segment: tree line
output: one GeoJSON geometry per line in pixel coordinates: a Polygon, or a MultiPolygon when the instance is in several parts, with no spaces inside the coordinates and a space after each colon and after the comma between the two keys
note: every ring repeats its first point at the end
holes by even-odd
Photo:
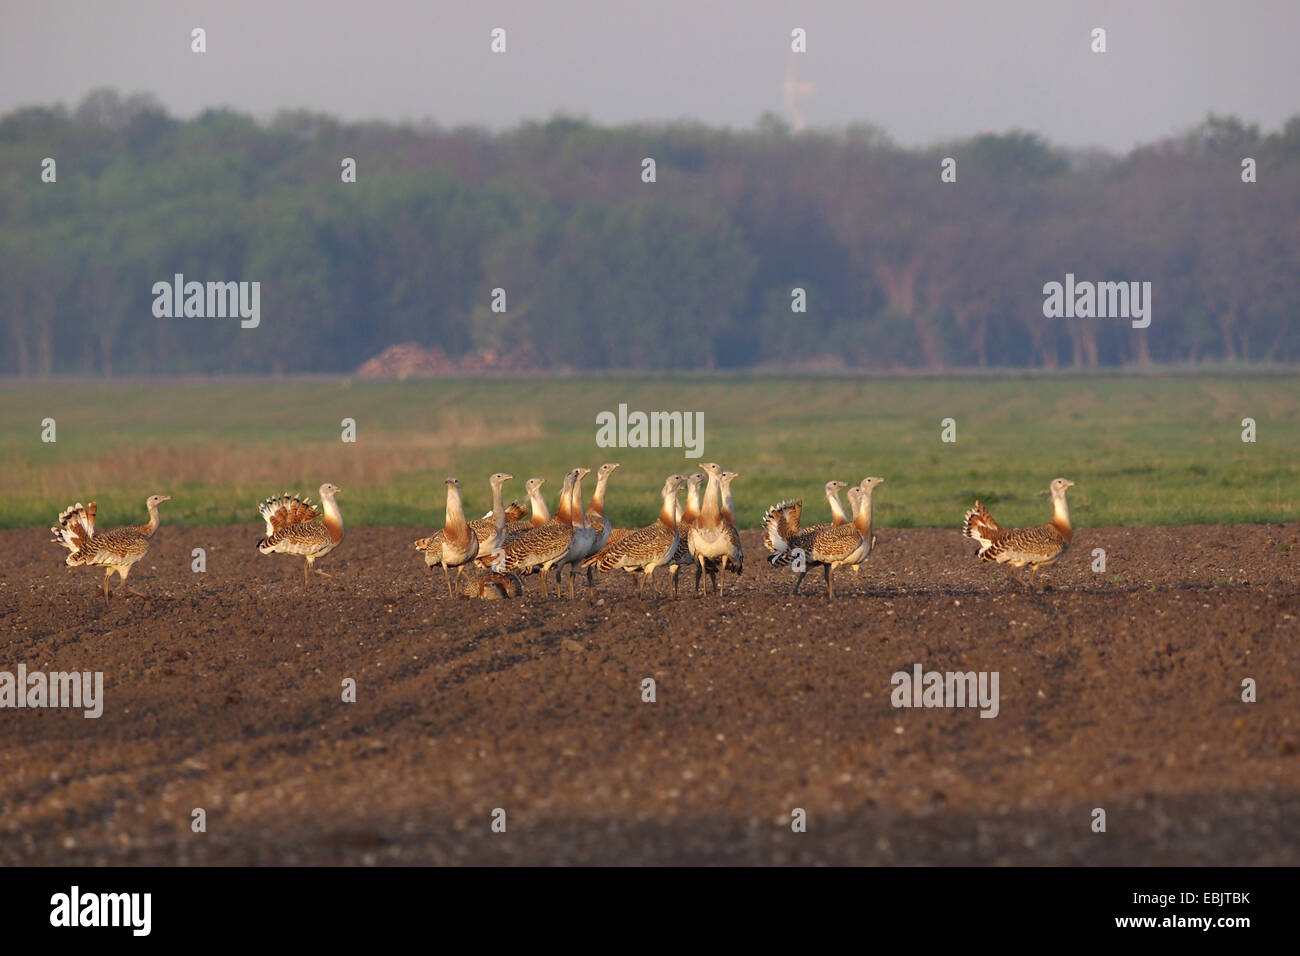
{"type": "Polygon", "coordinates": [[[1238,118],[1211,116],[1198,127],[1119,155],[1057,149],[1032,133],[987,134],[926,148],[903,149],[872,125],[795,133],[773,115],[742,131],[687,124],[604,127],[563,116],[498,133],[430,124],[346,123],[313,112],[285,112],[264,123],[225,109],[177,120],[151,99],[102,90],[73,107],[18,109],[0,120],[0,373],[18,376],[346,372],[396,342],[442,347],[449,356],[524,350],[545,367],[583,370],[838,367],[869,370],[1300,361],[1300,115],[1269,135],[1238,118]],[[200,282],[260,282],[262,320],[254,330],[228,318],[155,317],[153,286],[178,274],[200,282]],[[1048,318],[1043,287],[1068,275],[1092,282],[1150,282],[1151,324],[1142,329],[1121,318],[1048,318]],[[345,159],[355,160],[356,182],[345,182],[345,159]]]}

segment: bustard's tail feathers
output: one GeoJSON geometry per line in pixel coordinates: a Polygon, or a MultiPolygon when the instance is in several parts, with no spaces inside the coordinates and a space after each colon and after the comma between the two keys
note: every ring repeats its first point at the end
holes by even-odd
{"type": "Polygon", "coordinates": [[[764,545],[771,552],[778,554],[788,550],[791,539],[798,533],[802,507],[802,499],[784,500],[768,508],[763,517],[764,545]]]}
{"type": "Polygon", "coordinates": [[[315,519],[319,514],[308,498],[284,493],[280,496],[271,496],[259,505],[259,513],[266,522],[268,537],[287,527],[297,524],[307,523],[315,519]]]}
{"type": "Polygon", "coordinates": [[[55,536],[53,540],[66,548],[70,553],[66,560],[66,564],[73,565],[80,562],[83,550],[88,546],[94,534],[94,521],[96,513],[96,503],[92,501],[89,505],[84,506],[79,502],[63,511],[58,518],[59,524],[50,529],[55,536]]]}
{"type": "Polygon", "coordinates": [[[990,547],[999,535],[1001,528],[981,503],[977,500],[974,507],[965,513],[962,531],[963,535],[979,542],[982,551],[990,547]]]}

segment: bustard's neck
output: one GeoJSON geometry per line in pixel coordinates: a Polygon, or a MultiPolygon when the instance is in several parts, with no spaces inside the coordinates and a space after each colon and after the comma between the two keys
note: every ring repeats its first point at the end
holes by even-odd
{"type": "Polygon", "coordinates": [[[865,537],[870,536],[873,522],[873,501],[874,487],[862,492],[859,502],[855,521],[859,533],[865,537]]]}
{"type": "Polygon", "coordinates": [[[734,525],[735,523],[734,500],[729,482],[721,484],[722,510],[724,518],[734,525]]]}
{"type": "Polygon", "coordinates": [[[445,530],[449,533],[465,525],[463,510],[459,490],[449,484],[448,488],[445,519],[445,530]]]}
{"type": "Polygon", "coordinates": [[[556,520],[561,524],[571,524],[571,519],[570,500],[572,493],[572,483],[567,481],[563,487],[557,503],[557,510],[555,516],[556,520]]]}
{"type": "Polygon", "coordinates": [[[341,539],[343,531],[343,522],[339,508],[333,494],[322,495],[323,515],[323,523],[332,540],[337,543],[341,539]]]}
{"type": "Polygon", "coordinates": [[[659,522],[670,528],[675,528],[676,524],[676,512],[677,500],[676,489],[666,486],[663,492],[663,501],[659,518],[659,522]]]}
{"type": "Polygon", "coordinates": [[[576,479],[571,494],[571,522],[575,527],[585,524],[585,514],[583,506],[581,487],[581,479],[576,479]]]}
{"type": "Polygon", "coordinates": [[[720,513],[718,503],[718,478],[710,472],[701,507],[701,519],[707,525],[718,523],[720,513]]]}
{"type": "Polygon", "coordinates": [[[685,516],[693,519],[698,517],[700,513],[700,494],[698,482],[694,486],[689,486],[686,497],[685,512],[685,516]]]}
{"type": "Polygon", "coordinates": [[[589,514],[603,517],[604,513],[604,499],[609,473],[607,472],[599,475],[593,496],[587,510],[589,514]]]}
{"type": "Polygon", "coordinates": [[[505,509],[503,504],[502,487],[501,483],[493,483],[493,507],[494,525],[497,530],[503,529],[506,523],[505,509]]]}
{"type": "Polygon", "coordinates": [[[1052,522],[1067,538],[1071,532],[1071,525],[1068,506],[1065,491],[1053,492],[1053,500],[1054,510],[1052,522]]]}
{"type": "Polygon", "coordinates": [[[838,489],[828,489],[826,493],[827,500],[831,510],[834,523],[841,524],[848,521],[848,517],[841,502],[838,489]]]}
{"type": "Polygon", "coordinates": [[[147,505],[150,520],[149,521],[148,535],[151,537],[157,530],[160,524],[160,515],[158,509],[158,503],[150,501],[147,505]]]}
{"type": "Polygon", "coordinates": [[[529,495],[532,512],[532,524],[544,524],[550,520],[550,513],[539,486],[530,491],[529,495]]]}

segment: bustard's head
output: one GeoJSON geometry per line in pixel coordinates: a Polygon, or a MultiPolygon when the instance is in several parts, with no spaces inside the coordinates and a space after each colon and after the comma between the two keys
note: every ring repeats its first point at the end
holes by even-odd
{"type": "Polygon", "coordinates": [[[146,500],[147,508],[154,509],[163,502],[171,500],[171,496],[167,495],[153,494],[146,500]]]}
{"type": "Polygon", "coordinates": [[[664,489],[665,494],[675,494],[684,482],[689,480],[680,474],[674,474],[667,477],[664,489]]]}
{"type": "Polygon", "coordinates": [[[828,494],[835,494],[849,486],[847,482],[836,480],[826,482],[825,489],[828,494]]]}
{"type": "Polygon", "coordinates": [[[742,475],[737,472],[725,471],[721,473],[720,479],[725,483],[729,483],[742,475]]]}
{"type": "Polygon", "coordinates": [[[862,496],[863,492],[859,486],[854,486],[848,489],[847,496],[848,500],[853,510],[856,510],[862,496]]]}
{"type": "Polygon", "coordinates": [[[591,469],[583,467],[580,467],[574,470],[577,472],[576,480],[580,480],[585,479],[586,476],[591,473],[591,469]]]}
{"type": "Polygon", "coordinates": [[[615,470],[620,467],[620,463],[612,462],[602,464],[597,473],[598,479],[605,478],[615,470]]]}
{"type": "Polygon", "coordinates": [[[513,475],[505,473],[495,473],[489,478],[490,486],[495,487],[500,487],[506,482],[513,479],[513,475]]]}
{"type": "Polygon", "coordinates": [[[703,470],[710,476],[714,478],[720,478],[721,472],[722,470],[720,465],[711,462],[702,465],[703,470]]]}
{"type": "Polygon", "coordinates": [[[530,496],[536,494],[546,482],[546,479],[542,477],[532,477],[525,482],[525,489],[530,496]]]}
{"type": "Polygon", "coordinates": [[[332,497],[342,492],[342,489],[331,483],[325,483],[319,488],[319,493],[322,498],[332,497]]]}
{"type": "Polygon", "coordinates": [[[449,495],[453,492],[458,496],[460,492],[460,483],[458,479],[454,477],[449,477],[443,482],[447,485],[449,495]]]}
{"type": "Polygon", "coordinates": [[[701,484],[707,480],[707,476],[702,472],[696,472],[687,477],[686,481],[689,490],[698,490],[701,484]]]}
{"type": "Polygon", "coordinates": [[[1068,488],[1073,486],[1074,482],[1064,478],[1056,478],[1050,483],[1049,490],[1054,498],[1063,498],[1068,488]]]}
{"type": "Polygon", "coordinates": [[[860,490],[865,494],[871,494],[876,487],[884,483],[885,478],[872,476],[863,479],[859,486],[860,490]]]}

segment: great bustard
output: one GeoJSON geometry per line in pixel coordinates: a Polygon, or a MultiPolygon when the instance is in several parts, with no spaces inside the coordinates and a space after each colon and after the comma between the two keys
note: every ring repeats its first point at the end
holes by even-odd
{"type": "Polygon", "coordinates": [[[696,577],[697,589],[701,575],[708,569],[716,593],[721,597],[721,582],[716,576],[716,570],[726,571],[729,565],[738,564],[742,559],[739,549],[739,540],[733,525],[724,519],[720,505],[722,470],[717,463],[707,463],[702,467],[709,477],[702,499],[700,516],[687,534],[689,550],[696,563],[696,577]]]}
{"type": "Polygon", "coordinates": [[[663,486],[661,511],[656,522],[650,526],[633,530],[616,542],[611,543],[584,562],[584,566],[595,567],[604,572],[620,568],[641,572],[641,577],[637,579],[637,595],[643,594],[645,581],[651,578],[655,569],[667,563],[675,552],[678,541],[675,516],[677,490],[685,479],[680,475],[670,475],[663,486]]]}
{"type": "Polygon", "coordinates": [[[575,597],[575,578],[579,564],[597,550],[593,546],[599,534],[596,528],[589,523],[583,504],[581,489],[582,482],[586,475],[590,473],[590,469],[579,467],[574,481],[570,497],[569,509],[573,531],[569,546],[564,555],[556,564],[556,591],[558,595],[564,568],[568,567],[570,571],[570,598],[575,597]]]}
{"type": "MultiPolygon", "coordinates": [[[[847,482],[833,480],[827,482],[824,487],[825,496],[832,515],[832,521],[803,528],[800,523],[802,506],[802,500],[785,501],[774,506],[769,512],[783,512],[781,534],[786,540],[804,531],[812,531],[829,526],[845,524],[850,520],[844,509],[839,497],[841,490],[849,486],[847,482]]],[[[769,552],[775,550],[765,524],[763,536],[764,545],[769,552]]]]}
{"type": "Polygon", "coordinates": [[[541,477],[531,477],[525,483],[525,489],[527,493],[531,509],[530,517],[517,519],[507,524],[507,534],[508,538],[534,527],[538,527],[547,523],[551,518],[550,511],[541,492],[546,479],[541,477]]]}
{"type": "Polygon", "coordinates": [[[884,478],[870,477],[862,482],[852,523],[817,526],[797,533],[791,538],[782,537],[782,528],[786,526],[779,505],[769,509],[763,521],[774,547],[769,562],[775,567],[783,567],[802,560],[794,588],[796,594],[809,568],[821,564],[825,575],[829,599],[834,600],[833,573],[837,567],[861,563],[870,554],[872,543],[872,498],[875,487],[884,482],[884,478]]]}
{"type": "MultiPolygon", "coordinates": [[[[330,483],[324,483],[319,490],[323,512],[318,513],[308,499],[285,493],[278,497],[271,496],[259,505],[259,512],[266,523],[266,535],[256,543],[261,554],[281,553],[304,557],[304,584],[306,584],[314,562],[334,550],[342,540],[344,531],[341,513],[335,500],[341,489],[330,483]]],[[[326,572],[316,569],[319,574],[330,577],[326,572]]]]}
{"type": "MultiPolygon", "coordinates": [[[[608,481],[614,470],[621,466],[618,462],[603,463],[597,471],[597,482],[593,496],[586,512],[586,521],[597,532],[585,558],[594,555],[607,545],[610,539],[612,527],[604,511],[604,502],[608,481]]],[[[594,587],[593,568],[587,567],[588,590],[594,587]]]]}
{"type": "Polygon", "coordinates": [[[965,515],[962,531],[964,535],[977,541],[981,546],[977,556],[982,560],[1008,563],[1017,569],[1029,564],[1030,572],[1028,586],[1032,589],[1034,577],[1038,568],[1052,565],[1068,547],[1072,536],[1072,531],[1065,491],[1075,483],[1062,477],[1052,480],[1049,489],[1053,503],[1053,516],[1050,523],[1029,528],[1013,529],[1001,528],[979,501],[965,515]]]}
{"type": "Polygon", "coordinates": [[[545,596],[547,591],[546,578],[552,568],[565,557],[574,534],[571,503],[570,499],[579,471],[575,469],[566,474],[555,514],[547,523],[527,530],[507,541],[505,547],[504,570],[526,575],[535,569],[539,573],[541,594],[545,596]]]}
{"type": "MultiPolygon", "coordinates": [[[[56,536],[53,540],[66,548],[70,553],[64,561],[67,566],[104,566],[106,570],[103,582],[103,592],[106,599],[110,597],[109,582],[113,573],[118,572],[120,579],[120,589],[124,589],[130,567],[144,556],[160,523],[158,504],[171,500],[171,496],[154,494],[145,501],[150,519],[147,525],[126,526],[101,534],[95,534],[94,523],[97,507],[94,501],[85,507],[79,502],[63,511],[51,530],[56,536]]],[[[142,596],[139,592],[131,589],[127,592],[142,596]]]]}
{"type": "Polygon", "coordinates": [[[495,572],[476,567],[467,574],[460,587],[461,595],[468,598],[489,599],[505,599],[517,597],[522,593],[522,579],[517,575],[506,572],[495,572]]]}
{"type": "MultiPolygon", "coordinates": [[[[445,520],[440,544],[436,552],[436,562],[429,563],[430,568],[435,563],[443,568],[449,597],[455,597],[455,591],[449,573],[449,568],[456,567],[458,584],[466,565],[474,561],[479,552],[479,540],[465,519],[459,480],[453,477],[445,479],[446,489],[445,520]]],[[[430,557],[435,555],[430,550],[430,557]]]]}
{"type": "MultiPolygon", "coordinates": [[[[674,598],[678,596],[678,575],[681,567],[695,564],[688,543],[690,530],[698,519],[700,514],[700,486],[708,477],[702,472],[696,472],[687,477],[687,490],[685,508],[677,514],[677,524],[678,544],[674,554],[668,563],[669,573],[674,598]]],[[[698,593],[699,576],[697,575],[696,588],[698,593]]]]}
{"type": "Polygon", "coordinates": [[[743,555],[735,513],[734,497],[731,488],[731,483],[742,475],[737,472],[723,471],[719,482],[721,513],[725,528],[732,545],[732,551],[725,566],[726,570],[739,575],[743,573],[743,555]]]}
{"type": "MultiPolygon", "coordinates": [[[[477,560],[486,567],[490,567],[493,555],[503,545],[506,535],[506,529],[511,509],[503,508],[502,486],[514,477],[506,473],[496,473],[489,478],[493,507],[484,518],[467,522],[469,528],[478,541],[477,560]]],[[[442,565],[442,553],[446,532],[445,527],[433,535],[414,541],[414,547],[423,554],[426,565],[430,569],[442,565]]]]}

